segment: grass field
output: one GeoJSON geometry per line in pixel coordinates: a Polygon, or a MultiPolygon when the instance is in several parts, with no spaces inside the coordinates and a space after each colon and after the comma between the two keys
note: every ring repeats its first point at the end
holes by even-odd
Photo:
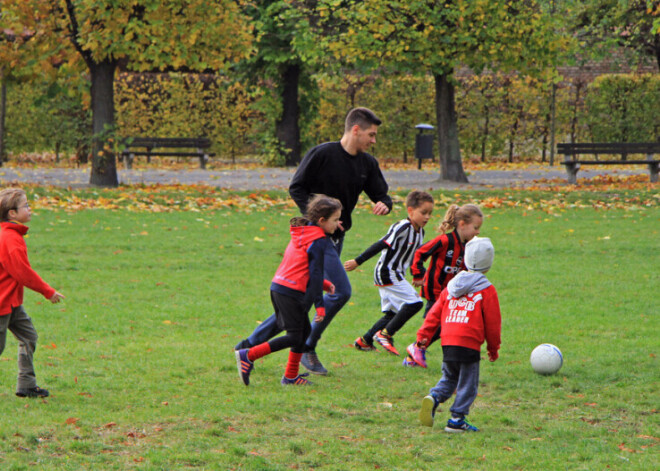
{"type": "MultiPolygon", "coordinates": [[[[434,430],[418,425],[417,415],[421,399],[440,377],[441,348],[429,349],[427,370],[402,368],[400,359],[381,352],[365,353],[354,350],[351,342],[379,317],[379,296],[372,284],[373,259],[350,275],[354,295],[326,332],[317,351],[330,372],[308,388],[283,388],[279,383],[287,356],[283,351],[258,361],[248,389],[238,379],[232,347],[271,313],[268,286],[288,240],[287,220],[296,213],[283,195],[237,195],[234,205],[212,205],[213,195],[197,195],[215,209],[184,204],[174,190],[157,201],[160,209],[168,205],[184,210],[169,212],[139,211],[141,197],[123,188],[113,193],[68,195],[48,189],[31,189],[39,197],[27,241],[32,266],[68,299],[55,306],[32,292],[26,294],[25,306],[41,335],[35,361],[39,383],[53,392],[46,401],[15,398],[16,342],[11,337],[0,360],[0,464],[2,470],[34,469],[168,469],[338,469],[492,469],[648,470],[660,468],[660,373],[657,356],[660,352],[659,254],[660,210],[657,194],[625,195],[618,193],[557,195],[534,193],[434,193],[440,203],[426,233],[431,238],[449,200],[480,201],[487,215],[481,235],[491,237],[496,249],[495,263],[488,276],[498,289],[503,316],[502,348],[497,363],[482,362],[480,392],[469,417],[481,432],[456,436],[442,432],[450,404],[441,405],[434,430]],[[534,375],[528,363],[530,350],[543,341],[558,345],[564,355],[564,366],[556,376],[534,375]],[[89,207],[85,200],[93,195],[101,209],[66,211],[61,208],[89,207]]],[[[405,214],[399,203],[393,215],[375,218],[364,208],[354,212],[354,227],[347,238],[342,259],[354,257],[385,233],[388,225],[405,214]]],[[[395,338],[401,348],[411,342],[422,319],[416,316],[395,338]]]]}

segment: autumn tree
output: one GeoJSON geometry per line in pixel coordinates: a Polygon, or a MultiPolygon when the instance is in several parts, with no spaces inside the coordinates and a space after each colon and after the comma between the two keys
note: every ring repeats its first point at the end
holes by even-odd
{"type": "Polygon", "coordinates": [[[443,2],[427,0],[352,0],[344,2],[337,0],[324,0],[319,8],[327,25],[339,25],[337,40],[331,38],[328,45],[336,57],[355,62],[368,62],[373,67],[389,67],[402,73],[419,74],[431,73],[434,80],[438,143],[442,178],[458,182],[467,182],[461,159],[455,102],[456,88],[455,71],[460,67],[468,67],[477,74],[486,68],[502,70],[539,70],[549,63],[561,43],[554,40],[550,21],[536,2],[524,0],[450,0],[443,2]]]}
{"type": "Polygon", "coordinates": [[[623,48],[631,52],[631,59],[644,61],[653,60],[660,71],[660,0],[591,0],[576,3],[573,28],[583,45],[585,50],[594,55],[602,57],[610,54],[614,48],[623,48]]]}
{"type": "Polygon", "coordinates": [[[135,71],[156,70],[188,70],[201,71],[222,69],[228,61],[236,61],[249,53],[250,28],[232,0],[172,0],[164,3],[159,0],[118,0],[113,2],[96,0],[28,0],[35,5],[28,11],[21,5],[27,0],[5,0],[5,9],[12,12],[20,22],[32,22],[45,32],[44,39],[54,51],[67,40],[77,52],[89,71],[94,143],[90,184],[115,187],[118,183],[112,139],[115,123],[113,88],[115,73],[120,65],[135,71]]]}
{"type": "Polygon", "coordinates": [[[274,131],[278,149],[275,150],[284,157],[285,164],[289,166],[295,165],[301,160],[301,117],[304,113],[301,109],[301,88],[312,83],[311,76],[320,52],[319,45],[312,26],[316,22],[315,0],[255,0],[249,1],[239,0],[243,13],[250,18],[254,28],[255,52],[243,65],[242,69],[247,78],[259,83],[271,82],[279,104],[274,114],[275,127],[274,131]]]}
{"type": "Polygon", "coordinates": [[[9,5],[6,1],[0,10],[0,166],[5,153],[5,126],[7,85],[11,82],[20,83],[31,79],[37,76],[52,78],[56,75],[57,71],[68,59],[64,51],[57,47],[46,47],[44,38],[47,33],[39,22],[39,16],[34,14],[38,2],[34,0],[24,0],[13,5],[9,5]]]}

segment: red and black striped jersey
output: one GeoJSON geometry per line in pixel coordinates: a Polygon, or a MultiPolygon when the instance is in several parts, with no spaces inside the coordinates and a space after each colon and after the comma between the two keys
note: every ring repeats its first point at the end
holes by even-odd
{"type": "Polygon", "coordinates": [[[415,253],[411,269],[412,275],[415,280],[423,279],[423,284],[420,292],[421,296],[429,301],[434,302],[451,279],[461,270],[465,270],[464,259],[465,244],[460,239],[457,229],[450,233],[440,235],[420,247],[415,253]],[[424,267],[424,262],[431,256],[428,271],[424,267]]]}

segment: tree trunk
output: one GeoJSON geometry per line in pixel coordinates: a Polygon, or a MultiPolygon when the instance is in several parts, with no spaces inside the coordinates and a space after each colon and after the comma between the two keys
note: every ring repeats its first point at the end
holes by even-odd
{"type": "Polygon", "coordinates": [[[486,149],[487,143],[489,136],[489,113],[490,109],[489,106],[485,106],[484,112],[485,116],[485,121],[482,138],[481,149],[481,162],[485,162],[486,149]]]}
{"type": "Polygon", "coordinates": [[[93,134],[92,157],[92,168],[90,178],[90,184],[100,186],[107,186],[114,187],[118,186],[118,182],[115,156],[112,144],[109,140],[113,135],[115,122],[113,93],[114,75],[117,65],[116,61],[107,60],[100,63],[88,64],[91,72],[91,95],[93,134]]]}
{"type": "Polygon", "coordinates": [[[4,139],[6,108],[6,81],[0,77],[0,167],[2,166],[5,159],[5,137],[4,139]]]}
{"type": "Polygon", "coordinates": [[[282,82],[282,90],[281,94],[282,106],[282,113],[276,124],[276,136],[281,146],[285,153],[285,166],[295,166],[300,162],[301,156],[301,151],[299,118],[300,112],[298,100],[299,96],[299,81],[301,70],[299,65],[287,64],[281,76],[282,82]]]}
{"type": "Polygon", "coordinates": [[[438,133],[439,151],[441,170],[441,179],[467,184],[468,180],[463,168],[462,163],[459,144],[457,122],[457,114],[455,106],[455,89],[454,84],[450,81],[451,74],[434,74],[435,88],[436,95],[435,99],[436,109],[436,117],[438,125],[438,133]]]}

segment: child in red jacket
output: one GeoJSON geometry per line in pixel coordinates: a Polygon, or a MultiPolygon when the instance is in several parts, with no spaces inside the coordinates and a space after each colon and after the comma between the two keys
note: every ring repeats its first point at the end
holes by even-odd
{"type": "Polygon", "coordinates": [[[33,365],[33,357],[38,336],[30,318],[22,307],[24,285],[41,294],[53,303],[58,303],[64,296],[48,285],[30,266],[24,236],[28,230],[27,224],[31,219],[31,213],[25,192],[18,188],[8,188],[0,192],[0,355],[4,349],[7,330],[11,331],[19,341],[18,356],[18,378],[16,395],[20,397],[49,397],[49,391],[37,386],[33,365]]]}
{"type": "MultiPolygon", "coordinates": [[[[420,295],[427,300],[424,316],[425,320],[428,313],[450,281],[460,271],[465,269],[464,259],[465,244],[474,237],[479,235],[484,216],[480,208],[473,204],[466,204],[462,206],[452,204],[448,209],[438,229],[442,233],[416,250],[411,270],[413,277],[413,285],[421,288],[420,295]],[[424,262],[430,257],[428,270],[424,268],[424,262]]],[[[440,337],[439,322],[438,329],[422,344],[414,343],[407,347],[407,357],[403,362],[403,366],[420,366],[426,368],[426,349],[440,337]]],[[[426,321],[420,330],[426,327],[426,321]]]]}
{"type": "Polygon", "coordinates": [[[290,225],[291,239],[285,251],[283,259],[272,280],[271,287],[271,299],[279,328],[286,331],[286,334],[252,347],[235,351],[235,355],[239,376],[247,387],[250,382],[250,374],[254,367],[254,361],[279,350],[290,348],[288,360],[284,375],[281,380],[281,385],[305,385],[312,384],[305,378],[309,373],[299,374],[299,367],[306,341],[311,331],[311,325],[307,314],[312,304],[316,305],[316,315],[315,322],[321,322],[326,313],[323,303],[323,290],[334,293],[334,285],[323,278],[324,270],[324,254],[331,242],[328,236],[334,233],[339,226],[342,206],[339,200],[320,194],[312,197],[308,204],[304,218],[292,218],[290,225]]]}
{"type": "MultiPolygon", "coordinates": [[[[423,425],[432,427],[435,413],[439,404],[446,401],[456,390],[456,398],[450,409],[452,416],[448,421],[444,431],[451,432],[478,431],[466,418],[478,392],[480,349],[485,340],[489,359],[492,363],[497,359],[500,346],[501,318],[499,303],[496,289],[484,275],[492,265],[494,254],[492,243],[489,238],[475,238],[466,244],[465,263],[468,270],[460,272],[450,282],[428,314],[427,319],[438,319],[441,324],[441,340],[443,352],[442,378],[423,400],[420,413],[420,420],[423,425]]],[[[425,332],[422,328],[418,333],[418,341],[433,335],[435,328],[432,324],[425,332]]]]}

